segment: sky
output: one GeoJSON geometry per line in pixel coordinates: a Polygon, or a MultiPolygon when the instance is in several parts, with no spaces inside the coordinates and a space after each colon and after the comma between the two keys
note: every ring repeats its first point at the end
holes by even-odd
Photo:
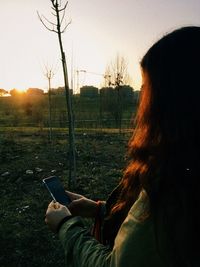
{"type": "MultiPolygon", "coordinates": [[[[128,70],[134,89],[138,90],[141,86],[140,61],[143,56],[151,45],[165,34],[179,27],[191,25],[196,25],[200,26],[200,0],[125,0],[121,1],[115,0],[69,0],[66,12],[66,23],[71,22],[62,37],[67,60],[69,76],[69,82],[73,81],[74,92],[78,92],[79,86],[88,85],[93,85],[99,87],[103,85],[103,75],[108,64],[115,59],[117,54],[125,58],[128,64],[128,70]],[[79,72],[79,79],[77,84],[77,70],[84,70],[87,72],[79,72]]],[[[6,90],[10,90],[14,88],[24,90],[28,88],[40,88],[44,90],[48,90],[48,81],[46,77],[46,68],[52,70],[54,75],[51,81],[51,86],[55,88],[59,86],[63,86],[63,80],[59,46],[57,36],[55,33],[47,31],[38,19],[37,12],[45,16],[48,20],[53,21],[54,17],[51,13],[51,0],[0,0],[0,87],[6,90]]]]}

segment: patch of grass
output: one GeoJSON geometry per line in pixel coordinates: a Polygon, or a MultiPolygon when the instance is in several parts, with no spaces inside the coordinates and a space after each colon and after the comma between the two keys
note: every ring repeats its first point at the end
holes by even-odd
{"type": "MultiPolygon", "coordinates": [[[[44,222],[44,216],[47,206],[51,199],[48,193],[42,184],[42,179],[53,174],[59,175],[67,190],[68,182],[68,146],[66,140],[66,133],[58,130],[53,143],[49,145],[47,136],[42,137],[34,133],[34,129],[27,129],[23,130],[18,128],[10,129],[6,133],[5,129],[0,128],[0,156],[1,154],[0,182],[1,186],[0,191],[1,197],[0,216],[1,220],[0,229],[0,245],[1,249],[0,266],[5,267],[31,267],[46,266],[51,267],[55,266],[60,267],[64,265],[64,258],[63,251],[57,237],[49,231],[44,222]],[[31,170],[33,174],[27,174],[27,170],[31,170]]],[[[76,144],[77,152],[77,183],[76,192],[93,199],[106,199],[107,196],[117,184],[121,176],[125,163],[124,157],[127,143],[127,135],[120,135],[112,133],[88,134],[79,133],[76,144]]]]}

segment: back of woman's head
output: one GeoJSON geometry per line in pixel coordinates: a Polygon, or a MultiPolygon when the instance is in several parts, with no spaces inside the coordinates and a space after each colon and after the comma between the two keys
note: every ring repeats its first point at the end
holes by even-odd
{"type": "Polygon", "coordinates": [[[151,47],[142,60],[141,65],[144,75],[144,84],[143,97],[138,114],[138,123],[145,121],[145,123],[150,124],[152,128],[157,128],[157,130],[169,144],[172,142],[180,142],[182,138],[186,138],[185,146],[190,140],[191,132],[196,132],[196,126],[200,125],[199,109],[200,89],[200,27],[186,27],[175,31],[167,35],[151,47]]]}
{"type": "Polygon", "coordinates": [[[198,167],[200,163],[199,150],[200,152],[200,118],[199,114],[200,100],[200,27],[186,27],[177,30],[165,36],[151,47],[142,60],[141,64],[144,80],[143,89],[141,95],[141,100],[137,118],[138,124],[135,135],[130,144],[130,149],[133,155],[140,160],[140,155],[146,157],[154,159],[156,170],[161,177],[159,178],[164,190],[173,186],[173,188],[187,187],[192,185],[196,187],[198,183],[199,177],[198,167]]]}
{"type": "MultiPolygon", "coordinates": [[[[178,178],[173,180],[174,185],[180,186],[181,182],[196,182],[198,181],[188,181],[188,178],[184,181],[183,177],[179,179],[179,175],[188,174],[195,171],[200,163],[199,150],[200,152],[200,115],[199,117],[200,98],[200,27],[186,27],[177,30],[165,36],[151,47],[142,60],[141,64],[143,75],[143,88],[141,94],[141,99],[137,119],[137,128],[134,136],[130,144],[132,155],[142,161],[143,156],[146,161],[152,156],[161,168],[165,166],[165,170],[173,173],[177,173],[178,178]]],[[[168,178],[167,184],[170,179],[168,178]]]]}
{"type": "Polygon", "coordinates": [[[128,210],[137,197],[143,187],[148,193],[152,213],[161,218],[163,222],[163,226],[167,232],[171,243],[171,247],[173,251],[177,252],[177,257],[182,257],[183,262],[187,251],[186,260],[190,261],[191,255],[195,252],[192,242],[200,237],[199,225],[200,221],[195,210],[200,209],[199,190],[199,183],[200,173],[198,169],[200,165],[200,115],[199,117],[200,98],[200,27],[184,27],[166,35],[151,47],[141,61],[141,65],[143,76],[143,83],[137,117],[137,125],[133,136],[129,143],[130,153],[130,163],[125,171],[121,184],[122,188],[122,192],[118,202],[113,209],[113,212],[126,208],[128,210]]]}

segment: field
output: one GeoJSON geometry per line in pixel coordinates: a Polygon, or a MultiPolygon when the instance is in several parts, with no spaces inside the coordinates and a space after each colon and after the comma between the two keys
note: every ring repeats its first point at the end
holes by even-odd
{"type": "MultiPolygon", "coordinates": [[[[74,95],[72,100],[75,120],[75,128],[97,129],[112,128],[130,128],[130,121],[136,109],[136,100],[133,98],[121,98],[120,103],[115,99],[110,97],[83,98],[78,95],[74,95]]],[[[48,95],[19,95],[9,97],[0,97],[0,125],[7,127],[37,127],[41,128],[50,126],[49,109],[49,100],[48,95]]],[[[67,127],[67,120],[66,101],[64,95],[52,95],[50,103],[51,109],[51,126],[54,127],[59,128],[67,127]]]]}
{"type": "MultiPolygon", "coordinates": [[[[58,175],[68,189],[68,156],[67,129],[53,128],[54,138],[51,144],[48,140],[48,128],[34,128],[22,126],[24,127],[0,127],[0,157],[1,166],[0,171],[1,197],[0,216],[1,220],[0,227],[0,245],[1,249],[0,260],[0,267],[35,267],[42,266],[51,267],[55,266],[59,267],[64,266],[64,257],[62,249],[56,236],[50,232],[44,222],[44,217],[47,206],[51,199],[42,184],[42,179],[53,174],[58,175]]],[[[125,163],[125,154],[127,143],[130,133],[119,134],[118,130],[111,129],[108,131],[89,131],[79,129],[76,134],[77,164],[77,185],[75,191],[93,199],[105,199],[120,179],[125,163]]],[[[87,221],[87,225],[93,222],[87,221]]]]}

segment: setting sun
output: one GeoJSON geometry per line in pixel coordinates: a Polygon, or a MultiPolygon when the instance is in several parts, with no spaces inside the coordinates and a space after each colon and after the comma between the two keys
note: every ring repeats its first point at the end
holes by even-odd
{"type": "Polygon", "coordinates": [[[14,88],[10,90],[9,93],[11,96],[15,96],[13,95],[18,96],[16,95],[20,96],[18,95],[24,95],[25,94],[27,90],[23,89],[18,89],[14,88]]]}
{"type": "Polygon", "coordinates": [[[25,89],[16,89],[18,93],[24,93],[28,90],[25,89]]]}

